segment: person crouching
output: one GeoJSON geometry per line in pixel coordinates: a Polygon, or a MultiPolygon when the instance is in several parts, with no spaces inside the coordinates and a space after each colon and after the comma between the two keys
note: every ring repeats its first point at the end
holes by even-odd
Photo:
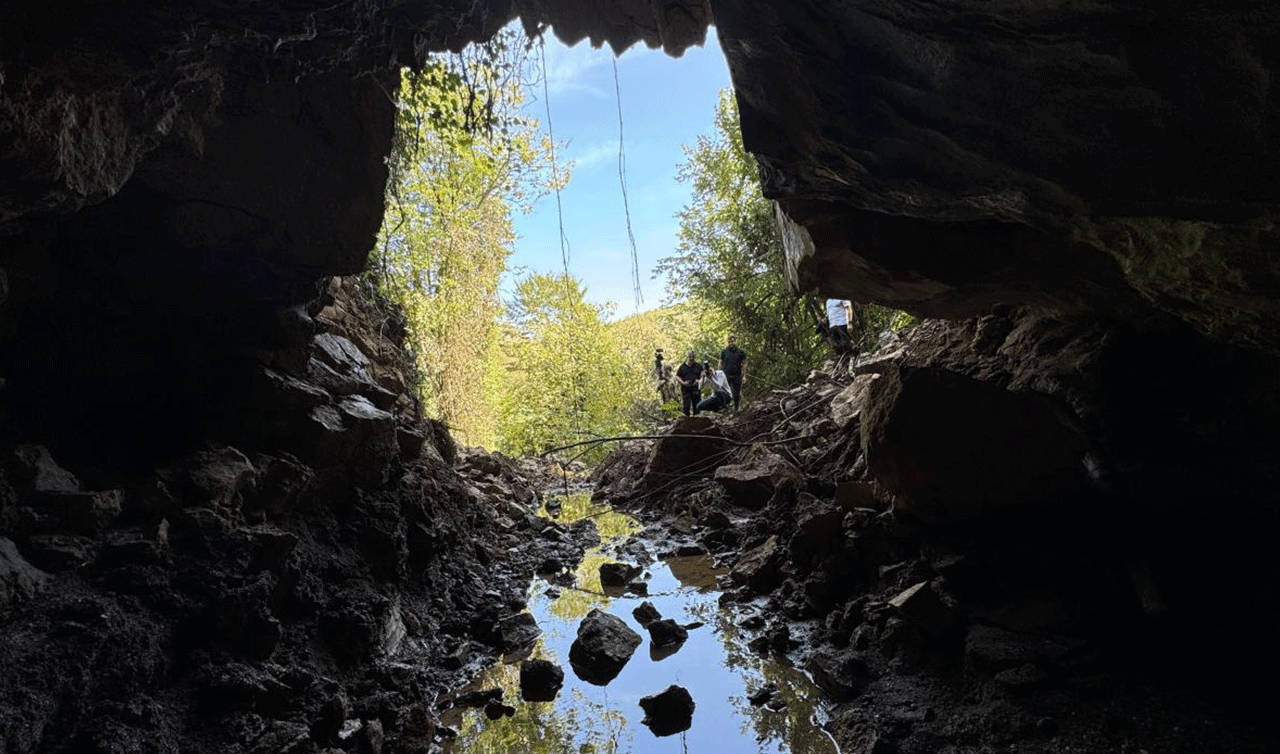
{"type": "Polygon", "coordinates": [[[703,374],[699,383],[700,389],[709,387],[710,393],[709,397],[699,402],[694,413],[702,411],[709,411],[718,412],[728,407],[732,402],[732,395],[729,383],[724,371],[712,368],[709,363],[705,365],[703,374]]]}

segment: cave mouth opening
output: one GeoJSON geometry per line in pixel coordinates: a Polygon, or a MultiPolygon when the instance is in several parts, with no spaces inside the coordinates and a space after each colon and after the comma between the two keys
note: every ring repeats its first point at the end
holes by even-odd
{"type": "MultiPolygon", "coordinates": [[[[0,431],[9,444],[43,443],[93,491],[0,489],[6,564],[15,551],[55,576],[56,590],[11,614],[40,626],[0,661],[24,714],[0,717],[17,750],[125,750],[137,731],[99,746],[84,719],[181,730],[186,707],[141,698],[178,676],[176,696],[194,699],[198,683],[235,692],[246,741],[325,737],[334,716],[382,720],[384,699],[344,697],[388,681],[371,675],[339,687],[253,665],[265,657],[306,658],[324,635],[320,675],[364,672],[344,644],[378,652],[384,638],[463,636],[468,610],[492,600],[482,579],[496,555],[468,538],[487,521],[450,468],[458,451],[438,428],[394,420],[415,412],[402,376],[369,368],[342,346],[359,338],[337,314],[356,297],[339,277],[361,271],[379,228],[395,127],[394,91],[401,63],[490,34],[510,18],[445,12],[446,5],[373,0],[303,13],[258,3],[243,11],[150,9],[140,24],[86,3],[26,4],[0,30],[0,145],[7,166],[1,187],[0,431]],[[231,472],[172,490],[182,501],[127,495],[115,494],[213,438],[267,454],[210,453],[194,461],[231,472]],[[281,713],[275,693],[292,685],[312,689],[301,708],[281,713]],[[422,475],[398,475],[416,452],[428,459],[422,475]],[[218,672],[197,678],[181,675],[208,656],[218,672]],[[76,652],[54,657],[48,638],[75,644],[76,652]],[[101,666],[94,684],[58,686],[101,666]]],[[[939,314],[977,314],[993,301],[1031,302],[1045,312],[995,313],[941,332],[930,365],[1062,399],[1103,453],[1124,507],[1079,510],[1075,525],[1050,532],[1054,548],[1141,553],[1174,608],[1167,624],[1129,611],[1108,623],[1129,630],[1116,647],[1150,646],[1150,666],[1211,681],[1195,701],[1249,693],[1221,679],[1241,669],[1266,677],[1276,665],[1272,626],[1277,438],[1274,235],[1274,98],[1254,96],[1275,63],[1275,9],[1226,9],[1148,26],[1131,3],[1111,20],[1054,14],[1052,35],[1021,35],[1022,23],[889,21],[852,4],[778,6],[754,21],[745,4],[721,2],[752,149],[760,151],[767,192],[785,199],[808,234],[795,268],[833,287],[857,280],[869,296],[939,314]],[[1066,40],[1049,54],[1020,59],[1029,38],[1066,40]],[[1098,336],[1078,350],[1072,327],[1098,336]],[[1074,49],[1107,66],[1075,65],[1074,49]]],[[[652,24],[553,16],[579,10],[546,6],[543,19],[570,37],[679,45],[706,24],[695,3],[663,3],[671,17],[652,24]]],[[[503,600],[521,591],[504,580],[503,600]]]]}

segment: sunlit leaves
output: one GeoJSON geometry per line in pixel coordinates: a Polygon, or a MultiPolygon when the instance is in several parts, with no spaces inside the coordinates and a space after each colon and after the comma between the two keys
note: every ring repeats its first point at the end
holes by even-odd
{"type": "Polygon", "coordinates": [[[526,210],[551,187],[549,145],[535,121],[521,114],[530,70],[526,56],[528,45],[516,30],[505,30],[489,44],[430,61],[422,70],[403,72],[398,104],[397,149],[393,158],[387,210],[371,270],[386,293],[405,308],[423,382],[420,392],[427,412],[447,422],[465,443],[489,444],[495,432],[491,384],[502,306],[497,286],[515,242],[511,213],[526,210]]]}

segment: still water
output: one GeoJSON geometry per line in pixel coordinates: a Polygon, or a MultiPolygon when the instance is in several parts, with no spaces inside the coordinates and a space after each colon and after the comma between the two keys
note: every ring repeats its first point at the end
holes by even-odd
{"type": "Polygon", "coordinates": [[[455,710],[445,719],[460,732],[450,751],[454,754],[629,754],[774,754],[839,754],[831,738],[818,726],[821,719],[819,693],[803,673],[778,662],[757,656],[745,647],[747,638],[733,622],[731,614],[718,608],[715,581],[721,573],[704,557],[670,558],[647,567],[649,597],[607,596],[599,583],[598,566],[613,559],[600,551],[640,529],[632,518],[593,506],[585,493],[564,500],[562,522],[591,515],[605,544],[588,554],[576,571],[576,588],[556,587],[543,581],[534,581],[528,607],[544,633],[529,656],[551,660],[565,670],[565,683],[553,702],[525,702],[519,699],[519,660],[489,668],[464,690],[504,688],[504,702],[517,707],[516,715],[490,722],[480,710],[455,710]],[[578,680],[567,660],[580,620],[595,607],[621,618],[644,639],[620,674],[604,688],[578,680]],[[690,730],[659,739],[643,725],[639,698],[664,691],[672,683],[688,688],[696,705],[690,730]],[[705,625],[689,631],[688,641],[670,656],[651,654],[649,636],[632,615],[632,610],[647,598],[664,616],[683,624],[701,620],[705,625]],[[769,682],[777,686],[776,698],[787,704],[777,711],[751,705],[745,697],[769,682]]]}

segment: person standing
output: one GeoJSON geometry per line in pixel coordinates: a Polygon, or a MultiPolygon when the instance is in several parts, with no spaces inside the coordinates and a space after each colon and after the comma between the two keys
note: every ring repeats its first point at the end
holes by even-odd
{"type": "Polygon", "coordinates": [[[699,380],[703,371],[702,365],[697,363],[695,351],[689,350],[687,354],[686,360],[682,363],[676,373],[676,380],[681,387],[682,401],[682,413],[687,417],[691,415],[697,415],[700,398],[699,380]]]}
{"type": "Polygon", "coordinates": [[[663,403],[670,401],[675,400],[677,392],[677,383],[673,371],[673,367],[668,364],[663,366],[657,386],[657,390],[663,403]]]}
{"type": "Polygon", "coordinates": [[[740,403],[741,389],[746,373],[745,365],[747,358],[745,351],[738,347],[735,335],[729,335],[727,339],[727,347],[720,353],[720,366],[731,390],[733,409],[737,410],[740,403]]]}
{"type": "Polygon", "coordinates": [[[852,303],[848,300],[826,299],[826,309],[830,336],[833,349],[836,355],[840,356],[848,352],[851,346],[851,340],[848,330],[848,326],[852,319],[852,303]]]}

